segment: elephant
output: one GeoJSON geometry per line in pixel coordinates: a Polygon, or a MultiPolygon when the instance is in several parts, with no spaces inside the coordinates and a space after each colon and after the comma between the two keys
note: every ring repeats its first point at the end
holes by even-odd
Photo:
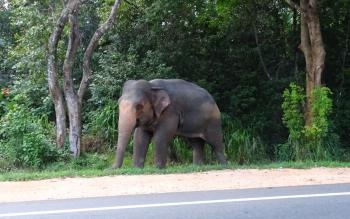
{"type": "Polygon", "coordinates": [[[155,151],[155,166],[159,168],[165,168],[168,155],[168,146],[175,136],[181,136],[188,140],[189,145],[193,147],[193,164],[202,164],[204,155],[204,146],[205,142],[211,145],[219,163],[224,165],[227,162],[224,154],[220,111],[212,96],[203,88],[193,83],[179,79],[155,79],[150,81],[142,80],[129,80],[124,83],[122,90],[122,94],[118,101],[119,105],[118,137],[116,149],[116,159],[113,168],[119,168],[122,166],[126,147],[133,132],[134,141],[133,150],[133,166],[143,168],[149,144],[153,140],[155,151]]]}

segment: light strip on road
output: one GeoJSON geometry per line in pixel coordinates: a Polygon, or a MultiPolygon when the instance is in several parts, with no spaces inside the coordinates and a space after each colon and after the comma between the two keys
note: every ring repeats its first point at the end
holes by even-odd
{"type": "Polygon", "coordinates": [[[342,192],[340,193],[327,193],[315,194],[293,195],[279,196],[261,197],[245,198],[231,199],[209,200],[199,201],[179,202],[159,203],[149,204],[127,205],[116,206],[104,207],[88,208],[68,209],[56,210],[36,211],[28,212],[12,213],[8,213],[0,214],[0,218],[8,217],[27,216],[42,215],[61,214],[87,212],[105,211],[116,210],[128,209],[149,208],[163,207],[174,206],[198,205],[209,204],[228,203],[241,202],[258,201],[271,200],[292,199],[305,198],[326,197],[337,196],[346,196],[350,195],[350,192],[342,192]]]}

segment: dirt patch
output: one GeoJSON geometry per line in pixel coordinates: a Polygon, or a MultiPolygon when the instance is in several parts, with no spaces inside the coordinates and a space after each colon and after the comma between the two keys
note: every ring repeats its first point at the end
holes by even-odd
{"type": "Polygon", "coordinates": [[[111,196],[120,195],[143,194],[174,192],[197,191],[235,189],[290,186],[343,183],[350,183],[350,168],[314,168],[312,169],[284,169],[262,170],[253,169],[237,170],[226,170],[184,174],[150,175],[114,176],[90,178],[75,178],[53,179],[36,181],[14,182],[0,182],[0,203],[22,201],[60,199],[90,197],[111,196]]]}

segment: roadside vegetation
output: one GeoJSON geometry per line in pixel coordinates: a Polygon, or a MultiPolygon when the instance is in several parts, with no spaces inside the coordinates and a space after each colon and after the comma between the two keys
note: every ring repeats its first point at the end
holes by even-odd
{"type": "Polygon", "coordinates": [[[306,161],[262,162],[241,165],[236,163],[229,162],[228,166],[223,166],[213,163],[200,166],[189,163],[173,163],[165,169],[160,169],[156,168],[152,165],[147,165],[142,169],[132,167],[130,155],[126,157],[124,167],[120,169],[111,169],[111,164],[114,158],[114,153],[110,153],[106,154],[87,154],[75,160],[71,160],[68,162],[59,162],[53,163],[40,170],[31,168],[21,168],[3,172],[0,173],[0,181],[20,181],[35,180],[55,178],[80,177],[94,177],[103,176],[126,175],[153,174],[161,174],[184,173],[201,172],[215,170],[221,170],[230,169],[234,170],[239,169],[274,169],[287,168],[304,169],[320,167],[337,168],[346,168],[350,167],[350,162],[328,161],[306,161]]]}
{"type": "MultiPolygon", "coordinates": [[[[0,1],[0,180],[23,180],[59,177],[84,176],[88,177],[105,175],[126,174],[182,173],[217,169],[258,168],[309,168],[317,166],[336,167],[350,167],[350,9],[350,2],[342,0],[317,0],[323,40],[326,50],[325,65],[318,84],[306,77],[310,69],[305,67],[305,55],[300,49],[302,20],[298,9],[286,4],[292,1],[252,1],[238,0],[218,1],[190,0],[186,1],[156,0],[124,1],[118,10],[115,25],[102,38],[90,62],[93,70],[86,93],[82,99],[81,120],[80,157],[71,157],[68,125],[61,145],[57,144],[56,120],[55,107],[50,96],[47,77],[48,39],[64,6],[62,1],[13,0],[9,1],[0,1]],[[196,83],[208,90],[214,97],[222,113],[225,147],[225,153],[229,162],[227,166],[218,166],[209,146],[205,148],[205,166],[192,166],[192,151],[181,138],[175,139],[170,154],[170,162],[165,170],[153,169],[153,145],[149,148],[145,169],[135,169],[131,167],[132,139],[128,148],[124,168],[117,170],[111,169],[117,137],[118,100],[123,82],[129,79],[149,79],[158,78],[182,78],[196,83]]],[[[76,90],[83,75],[82,62],[85,49],[98,26],[106,20],[114,1],[84,1],[79,10],[81,48],[76,51],[75,64],[70,71],[76,90]]],[[[57,46],[57,66],[58,82],[64,91],[63,65],[70,31],[67,25],[57,46]]]]}

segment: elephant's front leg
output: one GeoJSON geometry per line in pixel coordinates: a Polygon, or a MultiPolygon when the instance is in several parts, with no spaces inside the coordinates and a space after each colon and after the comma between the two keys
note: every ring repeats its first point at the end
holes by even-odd
{"type": "Polygon", "coordinates": [[[140,168],[144,167],[144,165],[148,148],[151,138],[151,133],[144,130],[140,128],[136,128],[134,132],[134,137],[133,156],[133,163],[134,167],[138,167],[140,168]]]}
{"type": "Polygon", "coordinates": [[[168,151],[168,146],[170,142],[174,137],[176,133],[178,125],[178,118],[175,114],[170,116],[164,115],[165,117],[158,125],[155,132],[154,133],[153,139],[155,147],[155,164],[157,168],[165,168],[167,160],[169,149],[168,151]]]}

